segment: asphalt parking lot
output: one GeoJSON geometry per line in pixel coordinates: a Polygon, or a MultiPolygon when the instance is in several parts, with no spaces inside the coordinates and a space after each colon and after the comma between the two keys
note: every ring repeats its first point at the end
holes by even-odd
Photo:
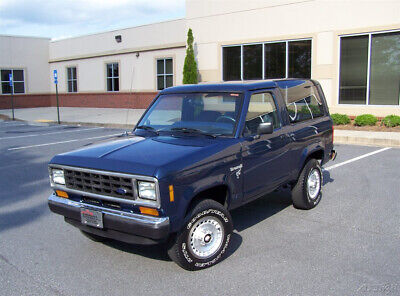
{"type": "Polygon", "coordinates": [[[309,211],[301,211],[293,208],[287,191],[275,192],[232,212],[235,230],[228,258],[214,267],[196,272],[185,271],[169,260],[163,248],[158,246],[146,247],[134,246],[116,242],[94,243],[83,236],[79,231],[63,221],[62,217],[51,213],[46,205],[50,191],[47,164],[53,155],[61,153],[121,134],[123,130],[94,127],[63,126],[17,122],[0,122],[0,295],[369,295],[400,295],[400,181],[400,150],[394,148],[336,145],[338,156],[335,162],[327,163],[324,175],[323,199],[317,208],[309,211]]]}

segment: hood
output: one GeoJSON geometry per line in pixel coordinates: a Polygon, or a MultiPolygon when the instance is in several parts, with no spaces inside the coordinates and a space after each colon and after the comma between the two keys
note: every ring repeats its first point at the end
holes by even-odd
{"type": "Polygon", "coordinates": [[[93,145],[70,152],[57,155],[52,159],[50,163],[64,165],[127,173],[149,176],[154,176],[160,178],[164,177],[157,174],[158,171],[164,172],[181,169],[186,166],[191,166],[210,155],[211,151],[219,150],[221,149],[214,149],[221,145],[221,141],[217,139],[210,139],[202,137],[175,137],[169,136],[147,137],[136,136],[94,145],[93,145]],[[166,167],[170,168],[167,170],[161,170],[166,167]]]}

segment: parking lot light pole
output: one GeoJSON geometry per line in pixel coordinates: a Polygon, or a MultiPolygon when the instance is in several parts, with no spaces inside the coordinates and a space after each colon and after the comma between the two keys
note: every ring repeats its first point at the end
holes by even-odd
{"type": "Polygon", "coordinates": [[[58,81],[57,70],[54,70],[53,72],[54,76],[54,80],[56,91],[57,110],[58,125],[59,123],[60,125],[60,117],[59,106],[58,89],[58,81]]]}

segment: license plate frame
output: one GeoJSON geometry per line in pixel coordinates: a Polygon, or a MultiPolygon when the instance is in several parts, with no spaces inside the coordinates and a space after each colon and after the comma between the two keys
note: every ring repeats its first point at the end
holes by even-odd
{"type": "Polygon", "coordinates": [[[97,228],[103,229],[104,228],[103,221],[103,212],[84,207],[82,207],[80,212],[81,216],[81,223],[84,225],[91,226],[97,228]]]}

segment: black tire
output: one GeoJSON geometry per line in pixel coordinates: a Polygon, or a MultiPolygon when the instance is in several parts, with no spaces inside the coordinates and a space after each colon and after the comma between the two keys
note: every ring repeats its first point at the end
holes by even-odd
{"type": "Polygon", "coordinates": [[[81,233],[85,236],[91,240],[95,242],[103,242],[108,240],[107,238],[100,236],[90,233],[86,232],[82,230],[81,229],[81,233]]]}
{"type": "Polygon", "coordinates": [[[323,176],[321,167],[319,163],[315,158],[308,160],[300,174],[296,184],[292,189],[292,198],[293,204],[295,208],[307,210],[313,208],[320,202],[322,195],[321,191],[322,191],[323,176]],[[313,172],[319,174],[319,180],[318,189],[316,186],[317,193],[309,190],[307,183],[309,177],[313,172]]]}
{"type": "Polygon", "coordinates": [[[213,200],[206,199],[195,205],[189,212],[185,219],[184,227],[174,238],[168,250],[168,255],[173,261],[186,270],[198,270],[210,267],[218,263],[226,253],[231,237],[233,229],[233,225],[231,216],[227,209],[217,202],[213,200]],[[195,246],[203,243],[206,245],[216,248],[212,253],[203,255],[195,246]],[[209,229],[215,229],[215,234],[210,234],[200,231],[207,226],[212,227],[209,229]],[[197,232],[205,234],[201,241],[195,238],[197,232]],[[212,246],[213,242],[216,245],[212,246]]]}

